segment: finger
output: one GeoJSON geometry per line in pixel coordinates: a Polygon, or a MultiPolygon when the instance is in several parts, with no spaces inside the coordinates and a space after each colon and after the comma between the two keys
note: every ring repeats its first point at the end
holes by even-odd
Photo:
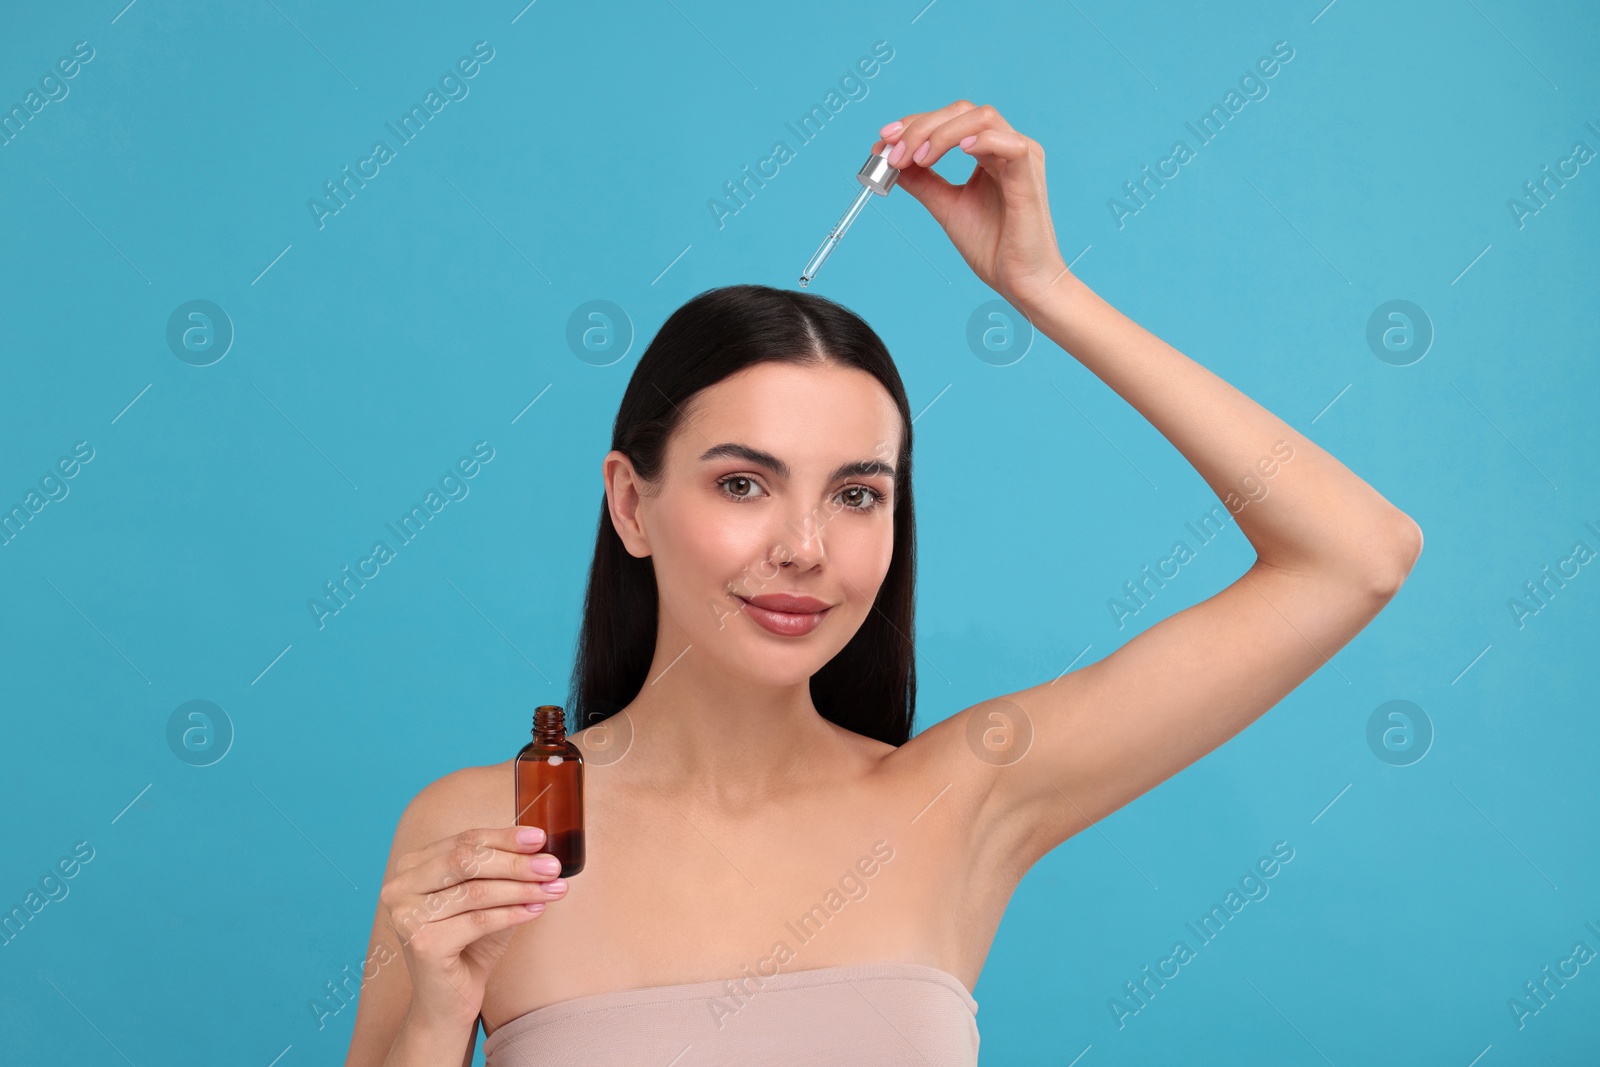
{"type": "MultiPolygon", "coordinates": [[[[1036,146],[1028,137],[1014,131],[994,129],[984,129],[959,139],[958,143],[962,150],[975,158],[977,164],[997,178],[1010,175],[1009,165],[1027,162],[1036,146]]],[[[1024,181],[1032,179],[1036,173],[1032,167],[1016,167],[1016,171],[1021,174],[1024,181]]]]}
{"type": "Polygon", "coordinates": [[[878,154],[891,155],[903,134],[902,126],[916,117],[912,115],[887,125],[880,130],[880,139],[875,145],[873,151],[878,154]]]}
{"type": "Polygon", "coordinates": [[[886,124],[880,128],[879,135],[891,143],[898,140],[904,129],[908,124],[923,113],[911,113],[902,116],[898,119],[886,124]]]}
{"type": "Polygon", "coordinates": [[[559,877],[562,865],[560,859],[548,853],[509,852],[480,845],[467,849],[458,849],[437,857],[432,861],[397,877],[402,896],[420,896],[455,889],[474,880],[494,878],[518,880],[526,882],[548,882],[559,877]]]}
{"type": "Polygon", "coordinates": [[[419,930],[409,943],[413,954],[430,959],[451,959],[469,945],[484,937],[540,917],[546,908],[543,904],[528,905],[514,904],[465,913],[442,921],[431,923],[419,930]]]}
{"type": "Polygon", "coordinates": [[[904,119],[904,128],[891,138],[895,145],[889,156],[889,163],[899,169],[905,169],[912,164],[914,154],[933,130],[954,116],[973,109],[977,106],[965,100],[959,100],[942,109],[909,116],[904,119]]]}
{"type": "Polygon", "coordinates": [[[414,900],[409,908],[402,905],[391,910],[390,921],[402,940],[409,940],[427,924],[442,921],[473,910],[480,910],[516,904],[546,903],[564,898],[567,891],[567,881],[558,878],[550,882],[533,882],[508,879],[480,879],[472,880],[414,900]]]}
{"type": "Polygon", "coordinates": [[[916,164],[925,168],[932,168],[948,150],[961,144],[968,138],[986,132],[1007,133],[1026,145],[1027,139],[1010,128],[996,110],[987,104],[958,114],[928,131],[926,139],[920,147],[908,147],[909,156],[916,164]]]}
{"type": "Polygon", "coordinates": [[[1010,161],[1024,160],[1034,146],[1030,139],[1014,130],[985,129],[959,139],[958,142],[963,149],[974,156],[991,155],[1010,161]]]}
{"type": "Polygon", "coordinates": [[[542,828],[534,826],[508,826],[487,828],[471,828],[434,841],[399,858],[396,869],[403,870],[430,862],[440,855],[462,847],[474,848],[480,845],[508,851],[536,852],[544,845],[547,835],[542,828]]]}
{"type": "Polygon", "coordinates": [[[895,183],[925,206],[936,221],[943,225],[954,205],[959,198],[961,186],[952,184],[936,172],[919,167],[915,167],[901,172],[895,183]]]}
{"type": "Polygon", "coordinates": [[[477,877],[531,878],[547,880],[558,876],[560,863],[554,856],[536,851],[542,846],[543,830],[529,827],[474,828],[438,841],[422,851],[413,865],[399,872],[394,879],[395,889],[400,896],[422,896],[477,877]]]}

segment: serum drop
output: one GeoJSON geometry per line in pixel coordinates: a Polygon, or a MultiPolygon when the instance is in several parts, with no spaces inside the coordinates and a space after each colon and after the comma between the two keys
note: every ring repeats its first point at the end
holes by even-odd
{"type": "Polygon", "coordinates": [[[564,707],[556,705],[540,705],[535,710],[531,741],[521,749],[515,761],[515,798],[516,826],[538,826],[545,831],[547,840],[542,850],[557,857],[561,863],[560,877],[565,878],[580,872],[585,865],[585,842],[583,808],[583,760],[580,750],[566,737],[564,707]]]}

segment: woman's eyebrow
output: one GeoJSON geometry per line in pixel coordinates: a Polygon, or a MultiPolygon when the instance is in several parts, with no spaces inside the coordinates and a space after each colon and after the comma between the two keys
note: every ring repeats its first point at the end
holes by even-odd
{"type": "MultiPolygon", "coordinates": [[[[737,458],[764,467],[787,480],[792,473],[787,463],[770,453],[742,444],[729,442],[712,446],[699,456],[701,462],[725,456],[737,458]]],[[[830,483],[844,477],[886,475],[892,480],[896,478],[896,469],[891,465],[878,460],[846,462],[834,470],[827,479],[830,483]]]]}

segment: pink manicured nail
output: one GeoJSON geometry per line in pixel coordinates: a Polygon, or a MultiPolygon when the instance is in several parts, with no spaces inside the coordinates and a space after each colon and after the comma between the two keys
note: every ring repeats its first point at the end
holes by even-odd
{"type": "Polygon", "coordinates": [[[913,157],[917,162],[921,163],[927,156],[931,149],[931,142],[924,142],[918,149],[913,157]]]}
{"type": "Polygon", "coordinates": [[[965,150],[970,150],[977,140],[977,135],[969,135],[961,140],[960,143],[961,147],[965,150]]]}
{"type": "Polygon", "coordinates": [[[899,132],[903,127],[903,122],[897,120],[880,129],[880,135],[886,139],[899,132]]]}
{"type": "Polygon", "coordinates": [[[888,159],[890,164],[897,167],[906,150],[906,144],[902,141],[894,146],[889,155],[888,159]]]}
{"type": "Polygon", "coordinates": [[[545,835],[542,829],[537,827],[526,827],[518,831],[517,840],[520,844],[529,845],[536,845],[542,843],[545,835]]]}

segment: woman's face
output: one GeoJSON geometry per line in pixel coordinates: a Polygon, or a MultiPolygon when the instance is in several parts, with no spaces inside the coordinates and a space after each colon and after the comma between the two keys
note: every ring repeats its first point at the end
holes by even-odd
{"type": "Polygon", "coordinates": [[[631,483],[631,465],[616,451],[605,462],[614,523],[632,555],[652,557],[660,599],[662,638],[688,645],[690,656],[709,655],[727,672],[774,686],[805,681],[844,647],[868,616],[891,561],[901,416],[887,391],[872,375],[852,368],[767,362],[750,367],[697,394],[667,446],[663,477],[653,493],[640,498],[613,479],[631,483]],[[826,606],[819,616],[766,617],[743,602],[776,594],[810,597],[826,606]],[[618,523],[618,502],[628,514],[618,523]]]}

